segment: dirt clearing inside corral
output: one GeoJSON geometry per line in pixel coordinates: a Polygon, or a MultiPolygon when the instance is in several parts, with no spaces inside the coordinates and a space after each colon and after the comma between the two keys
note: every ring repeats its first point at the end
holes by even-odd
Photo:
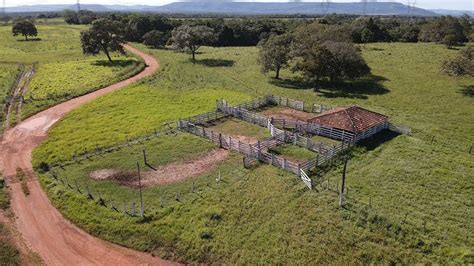
{"type": "MultiPolygon", "coordinates": [[[[205,174],[216,168],[219,163],[227,158],[229,154],[229,150],[217,149],[189,161],[173,163],[161,166],[157,170],[145,171],[141,172],[141,181],[143,186],[150,186],[166,184],[178,182],[205,174]]],[[[130,171],[114,169],[102,169],[91,172],[89,175],[92,179],[99,180],[110,180],[122,185],[132,187],[139,187],[137,171],[130,171]]]]}
{"type": "Polygon", "coordinates": [[[259,112],[259,113],[268,117],[278,119],[295,120],[306,121],[309,119],[314,118],[317,114],[305,112],[290,108],[284,107],[270,107],[259,112]]]}

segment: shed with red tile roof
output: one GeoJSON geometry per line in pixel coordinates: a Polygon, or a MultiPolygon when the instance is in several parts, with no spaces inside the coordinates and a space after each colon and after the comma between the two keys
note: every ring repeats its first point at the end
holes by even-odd
{"type": "Polygon", "coordinates": [[[388,117],[384,115],[356,106],[351,106],[349,107],[339,107],[323,113],[315,117],[308,120],[308,122],[339,129],[346,131],[351,132],[357,135],[362,134],[367,131],[375,127],[381,128],[385,128],[388,123],[388,117]]]}

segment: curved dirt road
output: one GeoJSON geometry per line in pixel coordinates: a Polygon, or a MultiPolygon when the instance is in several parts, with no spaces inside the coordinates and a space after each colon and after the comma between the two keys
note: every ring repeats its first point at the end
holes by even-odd
{"type": "MultiPolygon", "coordinates": [[[[11,200],[12,208],[16,217],[16,226],[26,243],[33,251],[38,253],[47,265],[85,265],[96,264],[105,265],[158,264],[169,264],[171,263],[145,254],[108,243],[91,236],[66,220],[52,205],[36,179],[30,173],[28,185],[30,196],[25,196],[19,183],[11,184],[11,200]]],[[[159,65],[156,59],[130,46],[126,46],[127,50],[143,58],[148,66],[142,72],[126,80],[88,94],[57,105],[31,117],[15,127],[6,131],[0,146],[0,168],[5,176],[15,175],[17,168],[21,168],[26,172],[30,172],[32,168],[31,161],[32,150],[46,138],[48,129],[56,122],[67,113],[81,105],[107,93],[120,89],[153,73],[158,69],[159,65]]]]}

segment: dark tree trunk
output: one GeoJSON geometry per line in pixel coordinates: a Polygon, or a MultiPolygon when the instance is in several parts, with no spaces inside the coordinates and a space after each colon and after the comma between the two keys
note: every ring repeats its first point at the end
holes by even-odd
{"type": "Polygon", "coordinates": [[[25,41],[29,40],[28,39],[28,35],[25,35],[25,41]]]}
{"type": "Polygon", "coordinates": [[[192,60],[195,61],[195,55],[196,51],[192,50],[192,60]]]}
{"type": "Polygon", "coordinates": [[[277,67],[276,70],[276,74],[275,79],[279,79],[280,77],[279,73],[280,75],[280,67],[277,67]]]}
{"type": "Polygon", "coordinates": [[[106,55],[109,61],[109,62],[113,62],[113,60],[111,58],[107,48],[103,45],[102,45],[104,52],[106,55]]]}

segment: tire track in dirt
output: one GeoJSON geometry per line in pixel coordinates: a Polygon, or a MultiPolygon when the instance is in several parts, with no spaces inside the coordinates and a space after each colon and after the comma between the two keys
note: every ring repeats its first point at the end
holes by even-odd
{"type": "Polygon", "coordinates": [[[126,45],[127,50],[143,58],[147,66],[142,72],[130,78],[107,87],[57,105],[41,112],[33,116],[5,132],[0,147],[0,168],[5,176],[14,176],[17,168],[23,169],[31,180],[28,184],[30,195],[25,196],[19,183],[11,184],[11,205],[15,215],[16,226],[28,246],[40,255],[47,265],[88,265],[93,264],[105,265],[172,264],[170,262],[100,240],[88,234],[65,219],[52,205],[39,183],[30,171],[32,170],[31,155],[34,148],[46,139],[48,129],[67,113],[83,104],[103,95],[120,89],[154,73],[159,67],[158,61],[154,57],[144,53],[130,46],[126,45]]]}

